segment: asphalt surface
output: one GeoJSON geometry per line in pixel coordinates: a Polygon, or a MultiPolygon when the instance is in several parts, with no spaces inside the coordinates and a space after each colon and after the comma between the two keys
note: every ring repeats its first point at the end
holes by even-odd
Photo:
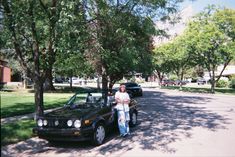
{"type": "Polygon", "coordinates": [[[1,156],[12,156],[19,157],[23,156],[44,157],[55,157],[96,156],[181,156],[219,156],[223,157],[228,156],[235,156],[235,102],[235,96],[200,94],[185,93],[172,90],[164,90],[152,88],[144,88],[144,96],[137,98],[138,103],[141,104],[138,119],[138,125],[131,129],[132,134],[126,138],[120,138],[117,131],[108,135],[104,144],[97,147],[92,146],[90,142],[78,142],[74,143],[70,142],[66,142],[57,143],[53,145],[44,140],[36,138],[32,138],[26,141],[20,142],[16,144],[9,145],[1,148],[1,156]]]}

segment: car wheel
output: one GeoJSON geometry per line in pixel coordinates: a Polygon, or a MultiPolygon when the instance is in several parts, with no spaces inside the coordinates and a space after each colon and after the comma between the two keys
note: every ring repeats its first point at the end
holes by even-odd
{"type": "Polygon", "coordinates": [[[54,146],[55,146],[59,143],[53,140],[48,140],[49,145],[54,146]]]}
{"type": "Polygon", "coordinates": [[[95,145],[101,145],[104,141],[106,134],[104,125],[101,123],[99,123],[95,128],[94,132],[93,141],[95,145]]]}
{"type": "Polygon", "coordinates": [[[130,121],[130,126],[136,126],[137,124],[137,114],[138,113],[134,112],[131,114],[130,121]]]}

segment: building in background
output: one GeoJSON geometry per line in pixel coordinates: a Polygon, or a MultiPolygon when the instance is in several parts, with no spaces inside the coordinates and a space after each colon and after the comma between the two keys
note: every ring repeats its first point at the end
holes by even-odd
{"type": "Polygon", "coordinates": [[[6,83],[11,82],[11,69],[7,66],[8,62],[5,61],[0,59],[0,83],[6,83]]]}

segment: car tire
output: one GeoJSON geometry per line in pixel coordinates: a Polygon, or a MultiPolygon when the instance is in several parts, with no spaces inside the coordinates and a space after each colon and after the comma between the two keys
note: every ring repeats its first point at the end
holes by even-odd
{"type": "Polygon", "coordinates": [[[53,140],[48,140],[49,145],[54,146],[58,145],[58,142],[53,140]]]}
{"type": "Polygon", "coordinates": [[[134,112],[131,114],[130,121],[130,126],[133,127],[137,125],[137,114],[138,113],[134,112]]]}
{"type": "Polygon", "coordinates": [[[103,144],[106,134],[105,128],[103,124],[102,123],[98,123],[95,128],[94,131],[93,138],[93,142],[95,145],[99,145],[103,144]]]}

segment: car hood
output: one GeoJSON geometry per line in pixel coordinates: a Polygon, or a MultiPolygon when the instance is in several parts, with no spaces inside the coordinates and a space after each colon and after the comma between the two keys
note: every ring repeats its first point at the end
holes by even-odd
{"type": "Polygon", "coordinates": [[[46,114],[45,115],[44,117],[47,118],[64,118],[66,119],[77,118],[79,119],[85,116],[93,115],[93,114],[97,113],[97,108],[94,107],[90,108],[76,108],[64,107],[53,111],[46,114]]]}

